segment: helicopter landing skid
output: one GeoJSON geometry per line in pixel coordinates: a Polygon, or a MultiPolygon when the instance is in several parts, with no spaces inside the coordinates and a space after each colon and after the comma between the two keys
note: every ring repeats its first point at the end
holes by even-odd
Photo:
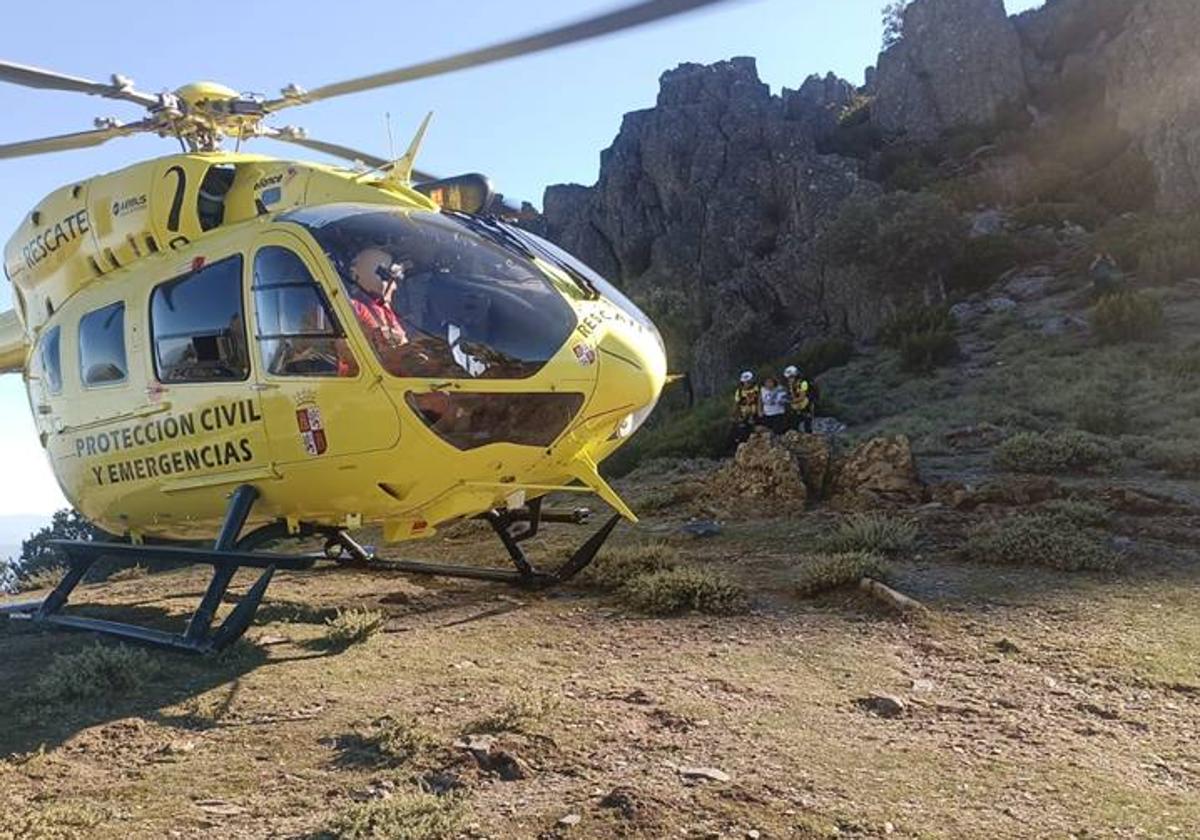
{"type": "Polygon", "coordinates": [[[58,540],[49,543],[67,559],[68,569],[62,580],[45,599],[0,605],[0,616],[94,632],[179,651],[201,654],[219,652],[237,641],[248,628],[277,569],[300,571],[313,568],[315,556],[255,553],[243,549],[290,536],[308,537],[318,532],[327,535],[326,555],[342,564],[413,574],[453,577],[500,582],[535,589],[565,583],[590,564],[621,518],[615,514],[561,566],[553,571],[540,570],[530,562],[519,543],[535,535],[543,522],[583,523],[591,513],[585,509],[566,511],[541,511],[540,499],[517,511],[492,511],[481,516],[490,523],[513,560],[513,569],[381,559],[357,543],[344,530],[320,531],[304,526],[299,534],[289,534],[283,522],[268,524],[238,539],[259,492],[254,487],[242,484],[233,492],[219,536],[212,549],[58,540]],[[104,557],[146,563],[206,564],[214,567],[213,577],[182,634],[132,624],[62,613],[72,592],[96,562],[104,557]],[[239,568],[256,568],[265,570],[215,631],[211,628],[215,615],[232,579],[239,568]]]}

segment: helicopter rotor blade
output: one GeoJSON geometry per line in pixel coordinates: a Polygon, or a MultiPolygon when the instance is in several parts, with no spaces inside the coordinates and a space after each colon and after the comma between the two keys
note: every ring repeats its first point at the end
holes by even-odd
{"type": "MultiPolygon", "coordinates": [[[[342,145],[311,138],[295,129],[271,129],[263,127],[262,136],[267,138],[300,146],[346,160],[360,163],[373,168],[384,168],[390,165],[392,161],[342,145]]],[[[414,182],[421,182],[437,180],[436,176],[414,169],[412,173],[414,182]]]]}
{"type": "Polygon", "coordinates": [[[147,120],[123,125],[113,125],[93,130],[41,138],[0,145],[0,159],[23,157],[97,146],[112,139],[142,132],[157,131],[157,124],[153,121],[147,120]]]}
{"type": "Polygon", "coordinates": [[[129,82],[117,76],[108,84],[30,66],[0,60],[0,81],[7,82],[33,88],[76,92],[135,103],[147,107],[153,107],[159,104],[159,97],[134,90],[129,82]]]}
{"type": "Polygon", "coordinates": [[[285,91],[283,98],[265,101],[262,108],[268,113],[292,106],[454,72],[602,36],[722,2],[728,0],[644,0],[639,3],[591,18],[538,33],[448,57],[327,85],[308,91],[293,88],[285,91]]]}

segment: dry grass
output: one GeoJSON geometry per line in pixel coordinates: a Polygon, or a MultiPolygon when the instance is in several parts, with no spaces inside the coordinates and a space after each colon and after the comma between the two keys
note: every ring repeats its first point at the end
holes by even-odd
{"type": "Polygon", "coordinates": [[[115,582],[134,580],[140,579],[149,574],[149,569],[140,565],[133,565],[118,570],[109,575],[107,580],[115,582]]]}
{"type": "Polygon", "coordinates": [[[25,576],[19,576],[15,582],[15,592],[20,593],[39,590],[52,589],[57,586],[67,572],[67,566],[49,566],[34,571],[25,576]]]}
{"type": "Polygon", "coordinates": [[[856,584],[863,577],[870,577],[880,580],[887,580],[886,562],[878,556],[864,551],[850,551],[848,552],[812,555],[798,558],[798,570],[794,579],[795,590],[801,597],[809,597],[824,592],[856,584]]]}
{"type": "Polygon", "coordinates": [[[347,806],[330,821],[323,837],[339,840],[440,840],[454,835],[463,822],[465,815],[462,801],[454,796],[437,796],[419,791],[397,793],[389,798],[347,806]]]}
{"type": "Polygon", "coordinates": [[[34,807],[0,801],[0,840],[74,840],[88,836],[91,831],[104,825],[109,819],[100,810],[92,806],[62,802],[57,802],[34,807]]]}

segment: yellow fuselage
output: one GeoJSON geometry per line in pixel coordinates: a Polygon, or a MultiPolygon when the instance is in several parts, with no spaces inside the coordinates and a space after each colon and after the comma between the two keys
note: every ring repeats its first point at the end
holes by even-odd
{"type": "MultiPolygon", "coordinates": [[[[387,372],[357,317],[344,279],[309,230],[287,218],[289,211],[332,205],[378,205],[405,214],[435,214],[438,207],[406,186],[336,168],[243,155],[216,153],[172,156],[64,188],[48,197],[27,219],[5,250],[5,269],[14,286],[24,342],[24,371],[38,436],[65,495],[83,514],[109,532],[140,537],[195,538],[213,535],[232,488],[252,483],[262,494],[252,520],[353,527],[377,522],[391,541],[428,536],[441,524],[498,507],[512,506],[578,480],[628,513],[596,473],[596,465],[619,445],[656,402],[667,372],[662,343],[654,327],[617,295],[592,294],[554,259],[531,260],[574,315],[570,335],[534,374],[518,379],[479,378],[465,364],[458,376],[399,376],[387,372]],[[249,370],[235,381],[162,381],[158,364],[164,340],[150,314],[168,282],[233,257],[240,257],[242,319],[230,329],[244,332],[249,370]],[[303,262],[342,329],[353,372],[335,376],[273,375],[266,361],[254,270],[257,255],[266,248],[285,249],[303,262]],[[543,446],[500,441],[465,449],[452,444],[412,407],[421,395],[580,394],[579,408],[559,435],[543,446]],[[122,303],[125,371],[81,370],[81,319],[110,311],[122,303]],[[226,170],[221,217],[217,223],[201,189],[214,167],[226,170]],[[52,335],[57,346],[57,371],[46,370],[52,335]]],[[[0,323],[0,363],[16,358],[12,331],[0,323]]]]}

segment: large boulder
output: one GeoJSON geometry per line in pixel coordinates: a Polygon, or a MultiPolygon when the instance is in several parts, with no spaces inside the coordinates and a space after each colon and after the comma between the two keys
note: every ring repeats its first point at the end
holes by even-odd
{"type": "Polygon", "coordinates": [[[793,454],[775,435],[761,429],[739,446],[733,459],[710,479],[708,495],[723,506],[742,507],[748,503],[760,507],[766,502],[772,509],[780,507],[803,509],[808,494],[799,463],[793,454]]]}
{"type": "Polygon", "coordinates": [[[876,95],[872,110],[872,119],[884,131],[904,134],[916,140],[933,140],[949,128],[993,123],[1006,107],[1023,106],[1028,96],[1021,46],[1015,27],[1008,17],[1002,0],[916,0],[903,11],[903,36],[880,55],[872,86],[876,95]]]}
{"type": "Polygon", "coordinates": [[[918,474],[909,439],[903,435],[873,438],[855,447],[837,467],[833,485],[833,499],[837,506],[846,509],[864,509],[916,505],[926,500],[927,491],[918,474]]]}

